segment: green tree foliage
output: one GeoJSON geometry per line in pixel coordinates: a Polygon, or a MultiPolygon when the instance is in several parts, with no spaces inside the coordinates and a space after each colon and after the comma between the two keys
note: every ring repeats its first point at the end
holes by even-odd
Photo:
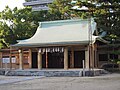
{"type": "Polygon", "coordinates": [[[34,22],[31,10],[31,8],[27,7],[28,8],[20,9],[19,10],[15,8],[13,11],[15,12],[14,16],[15,20],[14,18],[13,28],[15,33],[14,32],[16,39],[25,39],[30,37],[35,33],[37,26],[34,22]]]}
{"type": "Polygon", "coordinates": [[[120,23],[120,0],[73,0],[71,1],[76,1],[75,5],[73,2],[72,6],[76,5],[80,7],[79,8],[83,7],[81,6],[85,6],[89,8],[90,9],[86,12],[81,12],[83,11],[79,12],[81,11],[78,12],[81,17],[84,15],[84,17],[89,16],[95,17],[96,23],[97,21],[98,28],[102,28],[97,30],[99,30],[99,32],[103,32],[100,30],[107,31],[107,36],[105,37],[107,40],[111,40],[113,38],[117,40],[118,41],[119,41],[120,35],[120,25],[119,27],[120,23]]]}
{"type": "Polygon", "coordinates": [[[51,20],[51,14],[48,13],[48,11],[31,11],[31,8],[30,7],[26,7],[22,9],[13,8],[15,9],[11,10],[7,5],[6,8],[1,12],[0,13],[0,48],[5,48],[9,47],[10,44],[15,44],[16,42],[16,40],[20,40],[25,39],[32,37],[37,29],[39,23],[38,22],[42,21],[46,21],[51,20]]]}
{"type": "Polygon", "coordinates": [[[13,39],[13,40],[9,40],[12,39],[12,37],[14,37],[14,35],[13,34],[13,30],[12,30],[10,25],[8,25],[8,23],[12,23],[13,16],[12,13],[13,13],[11,9],[7,6],[6,7],[0,14],[0,21],[1,19],[0,24],[0,48],[8,47],[9,45],[9,43],[14,43],[14,39],[14,38],[13,39]]]}
{"type": "Polygon", "coordinates": [[[52,15],[51,20],[59,20],[71,18],[69,17],[70,15],[70,3],[69,5],[70,1],[71,0],[54,0],[52,4],[49,4],[49,9],[50,7],[49,12],[49,13],[51,17],[52,15]]]}
{"type": "Polygon", "coordinates": [[[35,25],[34,23],[32,19],[33,19],[32,16],[31,8],[27,8],[29,7],[23,9],[19,9],[19,10],[16,8],[15,7],[12,11],[7,5],[6,8],[1,12],[0,13],[0,48],[4,48],[9,47],[10,44],[15,44],[16,42],[16,40],[21,39],[25,39],[31,37],[34,33],[37,27],[36,23],[35,25]]]}
{"type": "Polygon", "coordinates": [[[3,48],[8,46],[8,42],[9,43],[11,42],[6,40],[10,39],[10,36],[11,32],[7,30],[9,30],[9,28],[6,23],[4,23],[0,22],[0,48],[3,48]]]}
{"type": "Polygon", "coordinates": [[[120,31],[119,33],[120,29],[120,25],[119,27],[120,23],[120,0],[105,0],[103,3],[103,0],[99,0],[98,2],[102,4],[101,5],[98,9],[100,10],[98,11],[103,11],[104,13],[97,15],[99,16],[96,21],[98,22],[99,27],[103,28],[103,30],[107,31],[108,36],[107,37],[106,39],[110,40],[114,38],[115,39],[117,40],[115,41],[119,41],[120,35],[120,31]]]}

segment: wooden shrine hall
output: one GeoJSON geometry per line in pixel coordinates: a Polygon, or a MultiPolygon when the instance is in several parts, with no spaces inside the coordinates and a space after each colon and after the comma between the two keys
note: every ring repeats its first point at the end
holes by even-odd
{"type": "Polygon", "coordinates": [[[19,53],[19,69],[25,69],[24,64],[24,57],[23,59],[26,49],[28,53],[28,67],[29,69],[34,68],[42,69],[43,68],[57,68],[55,69],[61,68],[65,69],[74,68],[82,68],[83,66],[82,60],[83,61],[84,59],[85,63],[85,68],[91,68],[89,67],[96,68],[98,67],[97,50],[97,48],[99,44],[99,42],[106,43],[105,39],[104,41],[100,36],[94,36],[93,34],[96,29],[96,24],[92,19],[91,23],[88,19],[84,20],[77,19],[75,20],[65,20],[53,21],[43,22],[39,22],[39,26],[37,29],[36,33],[30,38],[25,40],[20,40],[17,44],[10,46],[13,48],[17,48],[19,53]]]}

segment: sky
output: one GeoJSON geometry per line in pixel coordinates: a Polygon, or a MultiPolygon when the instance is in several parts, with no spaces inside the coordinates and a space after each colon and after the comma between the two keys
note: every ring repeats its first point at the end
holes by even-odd
{"type": "Polygon", "coordinates": [[[12,10],[14,7],[23,8],[23,3],[26,1],[24,0],[0,0],[0,11],[4,10],[5,6],[7,6],[8,5],[12,10]]]}

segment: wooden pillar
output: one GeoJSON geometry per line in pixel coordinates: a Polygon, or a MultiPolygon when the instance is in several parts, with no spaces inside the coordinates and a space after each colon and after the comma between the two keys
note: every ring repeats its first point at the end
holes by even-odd
{"type": "Polygon", "coordinates": [[[9,54],[10,62],[10,69],[12,69],[12,55],[10,50],[10,56],[9,54]]]}
{"type": "Polygon", "coordinates": [[[95,44],[94,47],[94,51],[95,59],[94,57],[95,63],[95,68],[98,68],[98,64],[97,57],[97,44],[95,44]]]}
{"type": "Polygon", "coordinates": [[[32,66],[32,51],[33,50],[29,49],[29,54],[28,59],[29,67],[31,70],[32,66]]]}
{"type": "MultiPolygon", "coordinates": [[[[118,59],[120,59],[120,55],[118,55],[118,59]]],[[[120,63],[118,63],[119,65],[119,71],[120,69],[120,63]]],[[[120,47],[118,50],[120,51],[120,47]]]]}
{"type": "Polygon", "coordinates": [[[19,69],[22,70],[23,70],[23,50],[21,49],[19,49],[19,69]]]}
{"type": "Polygon", "coordinates": [[[93,69],[94,67],[94,45],[92,43],[89,47],[89,53],[90,57],[89,55],[90,61],[89,60],[90,65],[90,68],[93,69]]]}
{"type": "Polygon", "coordinates": [[[96,69],[98,67],[97,62],[97,50],[95,48],[94,53],[95,57],[94,60],[94,64],[96,65],[94,65],[96,69]]]}
{"type": "Polygon", "coordinates": [[[92,46],[92,67],[93,69],[95,67],[94,62],[95,64],[95,54],[94,49],[95,51],[94,43],[92,46]]]}
{"type": "Polygon", "coordinates": [[[48,68],[48,52],[46,52],[46,68],[48,68]]]}
{"type": "Polygon", "coordinates": [[[9,66],[10,64],[10,69],[12,69],[12,55],[11,46],[10,48],[10,54],[9,55],[10,63],[9,66]]]}
{"type": "Polygon", "coordinates": [[[96,57],[97,55],[97,62],[98,68],[100,68],[100,64],[99,55],[100,53],[98,51],[96,57]]]}
{"type": "Polygon", "coordinates": [[[93,51],[93,47],[92,43],[89,47],[89,53],[90,57],[89,55],[90,61],[89,60],[90,66],[90,67],[92,70],[94,66],[93,65],[93,57],[94,59],[93,54],[94,54],[93,51]]]}
{"type": "Polygon", "coordinates": [[[42,69],[42,55],[38,50],[38,69],[42,69]]]}
{"type": "Polygon", "coordinates": [[[89,54],[89,46],[87,46],[85,52],[85,68],[88,69],[90,68],[89,62],[90,64],[89,59],[90,61],[89,54]]]}
{"type": "Polygon", "coordinates": [[[71,59],[72,57],[71,61],[72,59],[71,63],[71,67],[74,68],[74,48],[72,48],[71,51],[71,59]]]}
{"type": "Polygon", "coordinates": [[[64,49],[64,69],[68,69],[68,48],[66,46],[64,49]]]}
{"type": "Polygon", "coordinates": [[[2,68],[2,52],[0,52],[0,68],[2,68]]]}

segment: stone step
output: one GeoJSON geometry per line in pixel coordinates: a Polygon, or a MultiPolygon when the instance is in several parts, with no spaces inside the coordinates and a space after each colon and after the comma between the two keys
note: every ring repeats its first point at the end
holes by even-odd
{"type": "Polygon", "coordinates": [[[90,76],[98,76],[102,74],[107,74],[107,72],[106,71],[102,69],[94,70],[84,70],[84,72],[81,68],[81,70],[11,70],[5,71],[5,74],[3,75],[10,76],[39,76],[54,77],[75,77],[90,76]]]}

